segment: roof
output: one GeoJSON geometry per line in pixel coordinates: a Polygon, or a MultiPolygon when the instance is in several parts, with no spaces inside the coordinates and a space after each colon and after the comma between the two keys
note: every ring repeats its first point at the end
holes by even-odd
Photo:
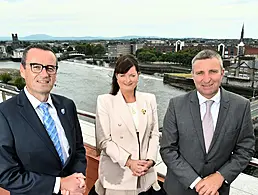
{"type": "MultiPolygon", "coordinates": [[[[231,65],[230,67],[235,68],[239,67],[239,66],[243,67],[247,67],[251,69],[252,67],[253,69],[253,61],[251,60],[244,60],[246,61],[242,61],[241,60],[240,65],[237,63],[231,65]]],[[[254,64],[254,69],[258,69],[258,61],[256,60],[254,64]]]]}

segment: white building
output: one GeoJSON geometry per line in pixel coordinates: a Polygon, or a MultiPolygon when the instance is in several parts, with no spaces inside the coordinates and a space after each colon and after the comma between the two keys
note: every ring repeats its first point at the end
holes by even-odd
{"type": "Polygon", "coordinates": [[[143,48],[144,44],[142,43],[140,44],[133,44],[133,49],[132,53],[135,55],[137,50],[143,48]]]}
{"type": "Polygon", "coordinates": [[[123,55],[130,54],[132,53],[132,48],[131,44],[119,44],[115,45],[109,45],[107,49],[109,58],[116,58],[123,55]]]}
{"type": "Polygon", "coordinates": [[[108,45],[107,50],[109,60],[110,59],[117,58],[118,54],[117,53],[117,45],[108,45]]]}
{"type": "Polygon", "coordinates": [[[109,45],[107,48],[108,57],[111,58],[118,58],[120,56],[129,54],[133,54],[135,55],[137,50],[143,48],[143,45],[145,44],[133,44],[127,43],[129,44],[123,44],[109,45]]]}
{"type": "Polygon", "coordinates": [[[18,49],[13,50],[13,54],[12,58],[22,58],[23,53],[24,49],[20,48],[16,48],[18,49]]]}
{"type": "Polygon", "coordinates": [[[163,40],[158,39],[156,40],[147,40],[147,42],[153,45],[164,45],[166,42],[163,40]]]}
{"type": "Polygon", "coordinates": [[[0,57],[3,56],[1,57],[6,57],[7,55],[6,49],[4,45],[0,45],[0,57]]]}

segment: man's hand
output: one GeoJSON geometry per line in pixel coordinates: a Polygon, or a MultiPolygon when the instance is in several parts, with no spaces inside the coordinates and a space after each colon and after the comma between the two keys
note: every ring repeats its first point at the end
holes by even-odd
{"type": "Polygon", "coordinates": [[[224,179],[224,177],[220,174],[216,172],[216,173],[210,175],[206,177],[196,184],[195,188],[199,195],[217,195],[218,193],[219,188],[222,186],[224,179]]]}
{"type": "Polygon", "coordinates": [[[60,190],[61,188],[61,193],[64,195],[83,195],[83,192],[84,194],[86,188],[85,181],[85,176],[81,173],[73,173],[75,174],[62,178],[61,179],[61,185],[60,190]]]}
{"type": "Polygon", "coordinates": [[[128,159],[126,165],[127,166],[130,168],[133,173],[134,176],[141,176],[145,174],[147,173],[145,172],[149,169],[147,167],[148,161],[144,160],[136,160],[128,159]]]}
{"type": "Polygon", "coordinates": [[[67,190],[61,190],[61,194],[64,195],[70,195],[69,191],[67,190]]]}
{"type": "Polygon", "coordinates": [[[154,162],[153,160],[146,160],[147,162],[146,166],[148,169],[153,166],[154,162]]]}

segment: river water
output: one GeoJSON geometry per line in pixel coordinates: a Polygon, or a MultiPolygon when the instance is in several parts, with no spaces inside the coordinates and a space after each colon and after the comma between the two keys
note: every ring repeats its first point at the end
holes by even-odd
{"type": "MultiPolygon", "coordinates": [[[[63,95],[74,100],[78,109],[83,110],[90,112],[95,113],[96,107],[96,100],[98,95],[110,92],[113,69],[98,66],[79,63],[64,61],[59,62],[59,66],[56,85],[53,90],[53,92],[58,94],[63,95]]],[[[172,87],[163,83],[163,78],[149,75],[141,74],[139,79],[138,90],[144,92],[148,92],[152,93],[156,95],[158,111],[159,121],[159,126],[162,127],[163,119],[165,113],[170,99],[175,96],[185,93],[185,91],[172,87]]],[[[2,61],[0,64],[0,68],[12,68],[19,69],[19,63],[8,61],[2,61]]]]}

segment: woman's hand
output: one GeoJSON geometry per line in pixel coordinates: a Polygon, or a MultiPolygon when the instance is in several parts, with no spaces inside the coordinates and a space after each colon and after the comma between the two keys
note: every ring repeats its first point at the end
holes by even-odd
{"type": "Polygon", "coordinates": [[[126,166],[130,168],[130,169],[133,173],[134,176],[140,176],[145,175],[148,170],[148,161],[144,160],[133,160],[129,158],[127,161],[126,166]]]}
{"type": "Polygon", "coordinates": [[[143,166],[145,166],[145,170],[147,170],[143,172],[141,176],[145,175],[150,168],[154,165],[154,161],[152,160],[145,160],[147,163],[143,166]]]}

